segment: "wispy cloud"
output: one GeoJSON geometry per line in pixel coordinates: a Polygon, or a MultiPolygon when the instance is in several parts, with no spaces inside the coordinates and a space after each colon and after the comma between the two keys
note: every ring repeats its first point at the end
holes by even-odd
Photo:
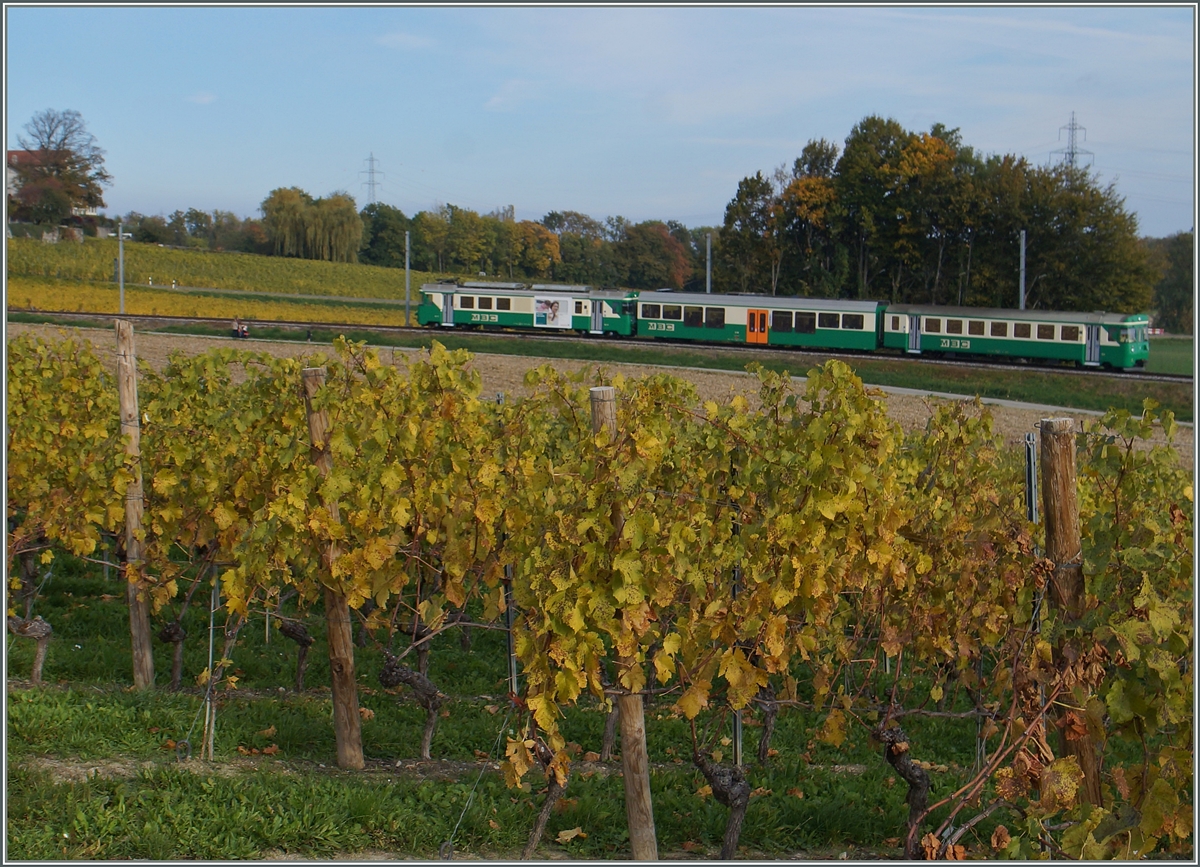
{"type": "Polygon", "coordinates": [[[214,94],[204,91],[199,91],[186,98],[187,100],[194,103],[204,105],[214,102],[218,98],[214,94]]]}
{"type": "Polygon", "coordinates": [[[436,44],[432,38],[404,32],[395,31],[378,36],[375,42],[386,47],[401,50],[430,48],[436,44]]]}
{"type": "Polygon", "coordinates": [[[485,110],[492,111],[510,111],[525,103],[535,100],[540,94],[542,90],[541,86],[536,82],[524,79],[509,79],[502,84],[498,92],[491,97],[484,105],[485,110]]]}

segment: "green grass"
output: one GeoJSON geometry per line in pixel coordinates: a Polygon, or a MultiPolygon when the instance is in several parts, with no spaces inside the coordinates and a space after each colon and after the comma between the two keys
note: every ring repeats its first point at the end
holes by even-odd
{"type": "MultiPolygon", "coordinates": [[[[367,298],[405,298],[405,271],[361,264],[337,263],[240,253],[173,249],[150,244],[127,242],[124,246],[126,284],[170,286],[173,279],[183,287],[367,298]]],[[[45,245],[39,240],[15,238],[7,242],[9,276],[58,279],[112,284],[119,243],[114,239],[85,239],[84,244],[64,243],[45,245]]],[[[410,278],[414,295],[422,283],[434,281],[441,276],[412,270],[410,278]]]]}
{"type": "Polygon", "coordinates": [[[1157,373],[1194,375],[1195,355],[1194,339],[1189,337],[1151,337],[1150,342],[1150,353],[1146,370],[1157,373]]]}
{"type": "MultiPolygon", "coordinates": [[[[454,840],[457,851],[485,857],[513,857],[524,843],[541,803],[537,773],[530,792],[508,790],[496,772],[480,773],[479,755],[493,757],[511,721],[505,699],[506,649],[501,631],[472,630],[469,650],[454,629],[435,640],[429,675],[453,698],[432,742],[434,759],[460,762],[454,782],[422,780],[394,769],[398,760],[416,760],[425,712],[403,695],[383,691],[377,682],[382,650],[372,642],[356,652],[361,705],[375,712],[362,726],[367,772],[336,771],[322,612],[301,612],[314,638],[304,694],[290,692],[297,649],[276,632],[267,643],[261,616],[246,626],[232,655],[242,688],[218,693],[216,766],[197,761],[180,764],[169,742],[200,739],[202,694],[193,679],[207,663],[207,611],[195,602],[186,620],[185,691],[132,692],[127,617],[114,569],[106,581],[100,568],[60,554],[33,610],[55,625],[42,688],[8,688],[9,851],[14,859],[259,858],[272,849],[314,858],[371,848],[431,859],[464,815],[454,840]],[[95,777],[84,782],[55,781],[47,774],[57,762],[85,768],[118,762],[128,769],[124,778],[95,777]],[[466,797],[480,781],[465,816],[466,797]],[[273,744],[279,750],[268,757],[260,752],[273,744]]],[[[881,842],[902,833],[905,789],[860,727],[837,749],[813,739],[820,719],[809,711],[784,709],[772,745],[780,753],[763,768],[749,761],[749,782],[764,792],[752,799],[742,836],[743,846],[765,856],[850,846],[894,858],[898,850],[881,842]],[[862,765],[862,773],[835,772],[834,765],[862,765]]],[[[728,811],[697,792],[705,782],[690,762],[688,728],[665,697],[650,706],[646,720],[659,850],[678,853],[685,842],[718,851],[728,811]]],[[[575,858],[626,858],[628,851],[621,780],[615,773],[572,776],[561,812],[554,813],[542,843],[575,858]],[[553,842],[558,832],[579,826],[588,834],[561,847],[553,842]]],[[[934,798],[954,791],[974,755],[974,723],[938,719],[905,721],[915,756],[951,766],[951,772],[934,775],[934,798]]],[[[605,718],[599,705],[589,699],[566,711],[562,733],[582,751],[599,751],[605,718]]],[[[9,677],[27,675],[33,643],[8,637],[9,677]]],[[[762,727],[746,725],[744,753],[753,758],[762,727]]],[[[167,647],[155,647],[159,684],[169,670],[167,647]]]]}
{"type": "MultiPolygon", "coordinates": [[[[421,781],[382,769],[365,774],[332,773],[274,762],[228,775],[163,763],[123,779],[96,777],[78,783],[53,782],[45,770],[19,764],[9,769],[9,853],[16,860],[143,859],[154,860],[260,858],[272,850],[309,858],[374,848],[434,860],[442,843],[452,840],[456,851],[484,857],[511,857],[524,843],[541,801],[535,792],[510,791],[496,775],[484,774],[476,787],[474,775],[457,782],[421,781]]],[[[906,813],[901,785],[888,787],[885,771],[867,771],[848,786],[843,774],[783,767],[769,772],[751,771],[751,783],[774,791],[752,799],[741,837],[748,849],[769,854],[851,846],[886,855],[896,851],[878,842],[895,835],[897,820],[906,813]],[[803,789],[805,798],[782,794],[782,787],[803,789]]],[[[564,850],[573,859],[625,858],[628,852],[621,782],[616,775],[573,779],[543,838],[545,848],[564,850]],[[579,827],[588,835],[561,846],[553,842],[560,831],[579,827]]],[[[652,787],[660,852],[679,851],[685,842],[699,843],[711,854],[719,849],[727,811],[711,797],[699,798],[700,774],[687,769],[655,772],[652,787]]]]}

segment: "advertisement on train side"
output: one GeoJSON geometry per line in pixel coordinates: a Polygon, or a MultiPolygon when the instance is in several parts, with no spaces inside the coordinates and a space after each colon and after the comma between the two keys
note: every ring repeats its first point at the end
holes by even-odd
{"type": "Polygon", "coordinates": [[[572,324],[571,320],[573,307],[573,299],[564,297],[535,296],[534,303],[535,307],[534,322],[535,327],[570,329],[572,324]]]}

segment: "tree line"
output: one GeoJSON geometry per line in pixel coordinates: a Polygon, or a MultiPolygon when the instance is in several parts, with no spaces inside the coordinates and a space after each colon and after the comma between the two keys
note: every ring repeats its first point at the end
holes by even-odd
{"type": "Polygon", "coordinates": [[[1103,187],[1089,170],[1068,165],[1036,166],[1015,155],[981,155],[962,141],[959,131],[935,123],[928,133],[907,130],[894,120],[870,115],[855,125],[841,147],[824,139],[810,140],[791,166],[744,178],[726,209],[721,236],[722,283],[740,290],[825,297],[875,298],[889,301],[995,307],[1018,307],[1021,230],[1026,234],[1026,303],[1030,308],[1132,312],[1150,306],[1156,276],[1145,245],[1138,241],[1136,216],[1128,212],[1113,183],[1103,187]]]}

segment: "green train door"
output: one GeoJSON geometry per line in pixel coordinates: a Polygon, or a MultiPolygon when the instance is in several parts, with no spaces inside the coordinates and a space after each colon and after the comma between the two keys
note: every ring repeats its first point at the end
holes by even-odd
{"type": "Polygon", "coordinates": [[[921,339],[920,322],[921,318],[919,314],[909,314],[909,325],[908,344],[907,351],[910,353],[921,353],[920,337],[921,339]]]}
{"type": "Polygon", "coordinates": [[[1101,329],[1099,325],[1086,325],[1086,332],[1085,357],[1085,366],[1100,366],[1100,335],[1101,329]]]}
{"type": "Polygon", "coordinates": [[[602,334],[604,327],[603,319],[604,303],[601,299],[593,299],[591,302],[591,325],[590,334],[602,334]]]}
{"type": "Polygon", "coordinates": [[[453,307],[454,293],[447,292],[442,294],[442,316],[441,325],[445,327],[453,327],[454,323],[454,309],[453,307]]]}

